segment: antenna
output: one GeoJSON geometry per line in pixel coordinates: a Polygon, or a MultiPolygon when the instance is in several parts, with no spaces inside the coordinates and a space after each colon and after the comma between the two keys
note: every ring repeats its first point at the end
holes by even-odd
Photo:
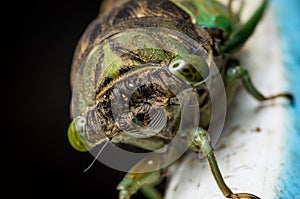
{"type": "Polygon", "coordinates": [[[107,138],[105,143],[99,151],[92,162],[91,163],[83,172],[87,172],[92,166],[98,158],[106,146],[109,142],[109,138],[108,140],[107,138]]]}

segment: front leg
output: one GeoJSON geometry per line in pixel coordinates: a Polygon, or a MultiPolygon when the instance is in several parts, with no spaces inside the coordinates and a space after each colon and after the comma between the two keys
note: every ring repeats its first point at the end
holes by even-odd
{"type": "Polygon", "coordinates": [[[153,187],[161,181],[164,176],[164,171],[160,167],[161,163],[161,159],[164,156],[159,154],[154,154],[142,160],[129,171],[122,180],[117,187],[117,190],[119,190],[119,199],[130,199],[131,196],[140,190],[148,199],[162,199],[162,195],[153,187]],[[144,169],[150,172],[140,173],[135,173],[135,171],[140,171],[144,169]]]}
{"type": "Polygon", "coordinates": [[[209,136],[207,132],[203,129],[199,128],[195,131],[193,142],[191,147],[193,150],[200,149],[200,150],[206,158],[209,164],[212,173],[216,181],[219,188],[222,192],[223,194],[226,198],[237,199],[258,199],[260,198],[256,196],[251,194],[245,193],[233,193],[230,189],[225,183],[219,168],[212,148],[210,145],[209,136]]]}

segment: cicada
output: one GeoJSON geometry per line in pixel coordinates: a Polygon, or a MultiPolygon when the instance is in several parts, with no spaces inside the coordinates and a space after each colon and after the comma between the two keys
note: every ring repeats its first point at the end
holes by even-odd
{"type": "Polygon", "coordinates": [[[89,151],[101,144],[110,143],[114,146],[112,150],[118,148],[122,155],[109,155],[110,163],[114,164],[116,168],[130,171],[118,185],[119,199],[128,199],[138,191],[142,191],[147,198],[158,199],[163,197],[154,187],[167,175],[167,168],[188,150],[196,153],[206,158],[218,186],[225,197],[251,199],[260,197],[247,193],[233,193],[224,181],[213,152],[213,147],[220,129],[214,127],[223,125],[226,109],[238,85],[242,84],[247,91],[259,101],[269,100],[279,97],[285,97],[292,101],[292,96],[287,93],[281,93],[268,97],[259,92],[252,82],[249,74],[246,69],[238,65],[238,61],[233,58],[234,53],[240,50],[255,29],[266,9],[268,1],[264,0],[250,18],[244,24],[240,20],[240,11],[234,12],[232,6],[232,0],[226,5],[214,0],[107,0],[102,3],[99,15],[88,27],[78,44],[74,56],[71,74],[72,97],[71,106],[71,111],[73,118],[68,131],[69,141],[74,148],[80,151],[89,151]],[[140,157],[139,162],[134,166],[125,162],[130,159],[122,157],[129,154],[133,157],[140,157]],[[127,145],[143,149],[145,153],[123,152],[127,145]]]}

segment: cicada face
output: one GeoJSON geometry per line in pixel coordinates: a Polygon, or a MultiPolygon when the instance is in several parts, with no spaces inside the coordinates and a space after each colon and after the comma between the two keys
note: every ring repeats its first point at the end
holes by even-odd
{"type": "MultiPolygon", "coordinates": [[[[92,148],[107,138],[112,139],[118,136],[127,135],[139,138],[145,138],[156,136],[169,140],[178,130],[181,118],[182,102],[187,103],[190,97],[183,97],[185,92],[193,92],[196,97],[195,88],[201,86],[207,80],[212,59],[212,51],[209,47],[209,40],[206,32],[202,32],[202,44],[181,32],[160,27],[145,27],[123,30],[107,38],[94,43],[89,47],[89,51],[73,77],[72,115],[74,119],[69,128],[69,135],[72,145],[81,151],[92,148]]],[[[200,123],[193,120],[190,124],[185,124],[186,130],[200,123]]],[[[199,104],[197,104],[195,111],[199,110],[199,104]]]]}

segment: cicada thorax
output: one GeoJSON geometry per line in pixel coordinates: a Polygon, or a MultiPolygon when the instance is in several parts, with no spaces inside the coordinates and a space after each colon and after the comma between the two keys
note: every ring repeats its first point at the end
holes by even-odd
{"type": "Polygon", "coordinates": [[[179,99],[175,96],[182,91],[190,89],[191,85],[171,72],[169,66],[177,56],[195,55],[199,56],[209,65],[213,58],[212,41],[208,33],[200,27],[194,25],[187,14],[170,1],[146,0],[144,1],[134,1],[126,2],[115,9],[111,9],[99,16],[87,30],[76,50],[71,75],[73,88],[72,107],[72,113],[74,117],[79,116],[84,117],[86,121],[86,128],[83,136],[90,148],[100,143],[107,137],[112,138],[125,132],[138,137],[159,136],[170,139],[175,131],[180,113],[179,99]]]}
{"type": "Polygon", "coordinates": [[[74,55],[71,74],[71,84],[72,84],[82,62],[91,49],[91,46],[104,40],[108,37],[124,30],[137,27],[144,27],[159,26],[176,30],[188,35],[197,41],[201,40],[200,42],[207,51],[213,45],[209,35],[204,33],[205,31],[192,23],[191,17],[184,11],[171,1],[167,0],[141,0],[137,1],[123,0],[107,0],[102,3],[101,11],[98,16],[88,27],[81,38],[76,48],[74,55]]]}

